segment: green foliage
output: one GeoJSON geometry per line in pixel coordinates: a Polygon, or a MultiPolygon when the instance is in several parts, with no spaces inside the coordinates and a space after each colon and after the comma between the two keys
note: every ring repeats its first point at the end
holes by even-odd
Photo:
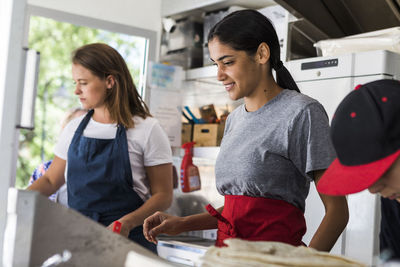
{"type": "Polygon", "coordinates": [[[136,85],[138,86],[140,77],[140,70],[143,64],[145,39],[127,35],[60,22],[42,17],[31,17],[29,35],[29,47],[40,52],[40,69],[35,111],[35,127],[33,131],[24,130],[20,132],[16,187],[25,188],[34,169],[42,162],[53,158],[53,151],[59,134],[61,130],[61,124],[67,111],[80,105],[74,93],[74,87],[71,75],[71,53],[77,48],[86,44],[98,42],[106,43],[117,49],[125,59],[130,70],[136,85]]]}

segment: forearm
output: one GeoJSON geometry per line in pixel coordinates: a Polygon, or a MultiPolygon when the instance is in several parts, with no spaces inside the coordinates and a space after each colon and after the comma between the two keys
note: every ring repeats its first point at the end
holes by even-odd
{"type": "MultiPolygon", "coordinates": [[[[217,219],[207,213],[203,213],[184,217],[179,217],[171,215],[161,212],[157,212],[145,220],[143,231],[145,236],[147,240],[156,244],[157,242],[157,236],[160,234],[177,235],[183,232],[198,230],[214,229],[217,228],[217,219]]],[[[223,207],[218,210],[220,213],[223,207]]]]}
{"type": "MultiPolygon", "coordinates": [[[[217,229],[218,225],[218,221],[215,217],[211,216],[207,211],[203,213],[187,216],[182,218],[182,228],[183,232],[199,230],[217,229]]],[[[223,208],[221,208],[217,210],[221,213],[222,209],[223,208]]]]}
{"type": "Polygon", "coordinates": [[[149,216],[158,211],[163,211],[167,209],[171,205],[172,199],[172,194],[159,192],[161,193],[155,194],[148,199],[141,207],[134,211],[124,216],[119,219],[120,222],[125,224],[131,229],[143,224],[144,220],[149,216]]]}
{"type": "Polygon", "coordinates": [[[30,186],[26,190],[33,190],[38,191],[44,195],[49,196],[57,191],[65,182],[64,173],[65,171],[66,161],[56,156],[55,156],[48,170],[38,179],[30,186]]]}
{"type": "MultiPolygon", "coordinates": [[[[160,194],[158,195],[154,195],[148,200],[138,209],[122,217],[119,221],[126,224],[131,229],[143,224],[144,220],[149,216],[158,211],[162,211],[166,209],[170,206],[171,200],[167,201],[166,197],[160,194]]],[[[182,232],[199,230],[216,229],[218,225],[217,223],[217,219],[209,214],[208,212],[182,217],[180,230],[182,232]]],[[[222,213],[223,206],[217,210],[222,213]]]]}
{"type": "Polygon", "coordinates": [[[58,190],[57,186],[51,183],[47,176],[43,176],[38,179],[27,188],[27,190],[30,190],[37,191],[46,196],[49,196],[56,192],[58,190]]]}
{"type": "Polygon", "coordinates": [[[334,206],[327,209],[326,213],[321,223],[309,244],[309,247],[311,247],[321,251],[330,251],[336,242],[338,238],[343,231],[347,224],[349,216],[348,211],[346,199],[343,196],[342,199],[338,199],[339,205],[334,206]]]}

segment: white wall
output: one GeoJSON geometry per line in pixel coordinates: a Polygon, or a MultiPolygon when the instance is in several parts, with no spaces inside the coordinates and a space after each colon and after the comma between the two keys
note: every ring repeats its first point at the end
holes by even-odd
{"type": "Polygon", "coordinates": [[[28,0],[28,4],[41,7],[94,18],[127,25],[154,31],[160,32],[161,28],[161,0],[83,0],[28,0]]]}
{"type": "Polygon", "coordinates": [[[15,152],[18,144],[18,131],[15,129],[18,122],[20,107],[18,104],[19,94],[19,89],[22,85],[21,80],[23,69],[23,59],[24,55],[22,47],[24,31],[24,24],[26,0],[1,0],[0,3],[0,95],[0,160],[1,164],[0,179],[0,266],[2,266],[3,240],[6,219],[7,193],[9,187],[14,186],[15,182],[16,154],[15,152]]]}

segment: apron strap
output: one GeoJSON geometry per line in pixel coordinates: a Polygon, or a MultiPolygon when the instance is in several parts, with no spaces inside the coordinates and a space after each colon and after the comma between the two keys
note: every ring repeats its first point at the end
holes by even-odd
{"type": "Polygon", "coordinates": [[[88,113],[87,113],[82,121],[78,127],[76,131],[76,133],[82,134],[94,112],[93,108],[92,110],[88,111],[88,113]]]}
{"type": "Polygon", "coordinates": [[[216,218],[220,221],[224,223],[228,228],[230,230],[234,229],[233,228],[232,224],[224,217],[210,204],[209,204],[205,207],[211,216],[212,216],[216,218]]]}
{"type": "MultiPolygon", "coordinates": [[[[117,127],[116,140],[116,142],[118,146],[121,151],[120,153],[126,154],[122,158],[124,166],[124,170],[129,173],[132,173],[131,165],[129,156],[129,152],[126,129],[124,126],[119,124],[117,127]]],[[[127,182],[129,186],[133,188],[134,183],[132,179],[127,179],[127,182]]]]}

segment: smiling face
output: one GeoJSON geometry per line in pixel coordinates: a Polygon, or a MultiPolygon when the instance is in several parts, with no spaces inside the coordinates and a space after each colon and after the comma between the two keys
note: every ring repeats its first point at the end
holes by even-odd
{"type": "Polygon", "coordinates": [[[380,193],[383,197],[391,199],[398,199],[399,201],[400,195],[400,156],[392,165],[386,173],[376,182],[371,186],[367,189],[372,193],[380,193]]]}
{"type": "Polygon", "coordinates": [[[218,38],[213,38],[208,44],[211,59],[218,68],[217,79],[222,82],[229,95],[232,100],[237,100],[244,97],[248,97],[255,93],[260,85],[260,80],[266,77],[266,72],[256,60],[256,56],[251,57],[244,51],[235,50],[231,47],[223,43],[219,42],[218,38]]]}
{"type": "Polygon", "coordinates": [[[104,107],[104,102],[106,98],[106,92],[107,88],[110,88],[107,82],[94,75],[91,71],[85,68],[79,64],[72,64],[72,73],[73,79],[76,84],[76,87],[74,92],[79,98],[83,109],[95,109],[104,107]]]}

